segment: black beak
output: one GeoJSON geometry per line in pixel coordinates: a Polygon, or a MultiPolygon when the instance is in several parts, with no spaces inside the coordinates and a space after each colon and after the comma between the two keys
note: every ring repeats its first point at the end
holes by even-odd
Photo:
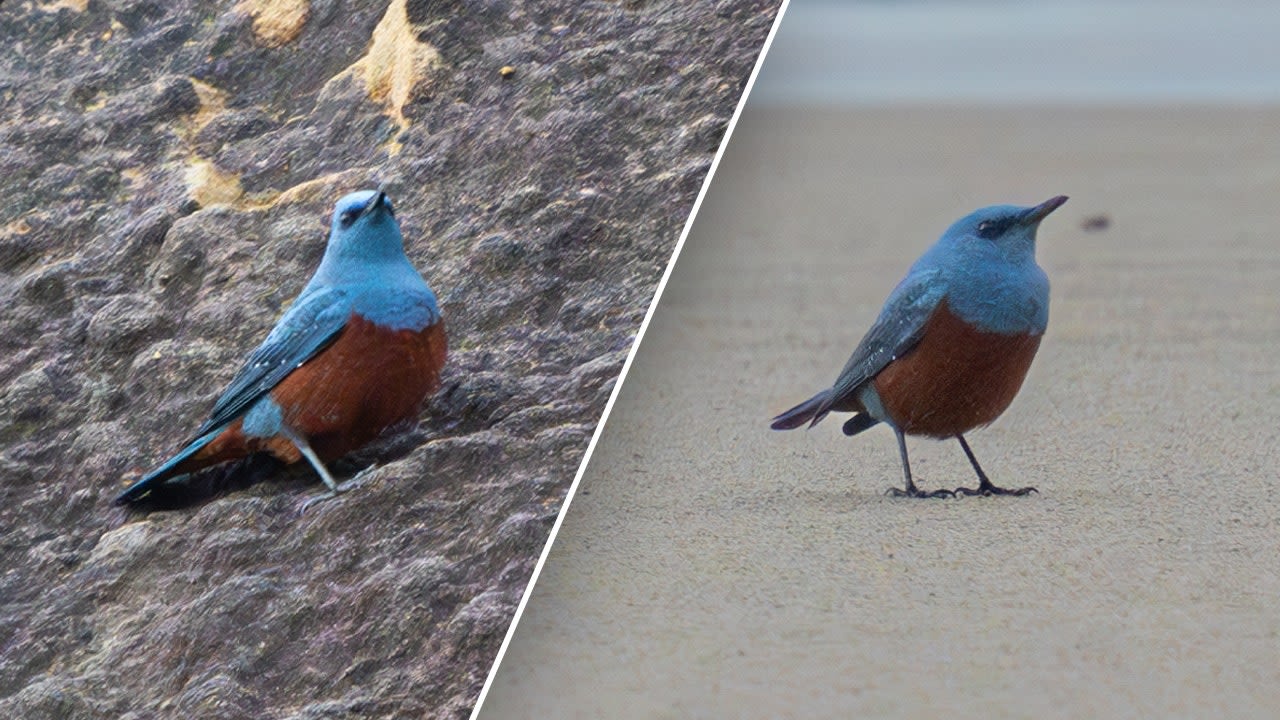
{"type": "Polygon", "coordinates": [[[386,193],[380,190],[364,207],[361,211],[359,216],[364,216],[383,209],[386,207],[386,193]]]}
{"type": "Polygon", "coordinates": [[[1068,200],[1067,196],[1060,195],[1052,198],[1028,210],[1023,217],[1023,222],[1030,224],[1038,223],[1068,200]]]}

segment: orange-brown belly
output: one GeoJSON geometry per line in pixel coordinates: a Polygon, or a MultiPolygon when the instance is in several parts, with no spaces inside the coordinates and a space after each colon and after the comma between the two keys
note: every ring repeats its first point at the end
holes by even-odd
{"type": "Polygon", "coordinates": [[[1004,335],[977,330],[954,315],[943,302],[927,322],[921,340],[914,348],[885,367],[873,380],[873,386],[890,418],[905,433],[943,438],[953,436],[994,421],[1012,402],[1023,382],[1040,343],[1040,335],[1004,335]]]}
{"type": "Polygon", "coordinates": [[[389,427],[417,416],[425,402],[439,386],[439,374],[447,355],[447,344],[443,320],[419,332],[384,330],[354,315],[340,337],[320,354],[285,378],[270,394],[280,406],[285,423],[305,435],[319,456],[326,461],[335,459],[371,441],[389,427]]]}
{"type": "MultiPolygon", "coordinates": [[[[439,384],[439,374],[448,352],[443,320],[421,331],[387,331],[354,315],[337,340],[284,379],[269,394],[280,405],[285,424],[301,432],[324,462],[332,461],[370,442],[389,427],[415,417],[439,384]]],[[[289,440],[279,436],[263,438],[245,436],[239,419],[174,471],[177,475],[265,451],[290,464],[300,461],[302,456],[289,440]]]]}

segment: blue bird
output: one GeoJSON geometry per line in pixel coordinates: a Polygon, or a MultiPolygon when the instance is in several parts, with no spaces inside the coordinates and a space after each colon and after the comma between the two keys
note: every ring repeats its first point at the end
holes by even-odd
{"type": "Polygon", "coordinates": [[[774,418],[771,427],[779,431],[817,423],[832,411],[856,413],[842,427],[849,437],[882,422],[892,427],[897,437],[906,489],[892,489],[892,495],[915,497],[1006,494],[1023,496],[1036,488],[1005,489],[994,485],[983,471],[962,433],[992,423],[1010,404],[1022,385],[1047,326],[1049,306],[1049,280],[1035,260],[1036,232],[1041,220],[1068,200],[1059,195],[1031,208],[1005,205],[982,208],[954,223],[912,267],[892,292],[874,325],[861,341],[832,386],[774,418]],[[924,492],[913,483],[904,435],[957,439],[978,477],[979,487],[924,492]]]}
{"type": "Polygon", "coordinates": [[[325,465],[374,439],[387,428],[417,416],[426,400],[437,388],[447,352],[445,328],[435,295],[405,254],[403,237],[390,200],[382,191],[361,191],[344,196],[335,206],[325,255],[312,278],[264,341],[247,359],[213,408],[210,416],[178,453],[122,492],[115,500],[118,505],[140,500],[159,484],[209,466],[264,451],[289,464],[307,460],[333,494],[340,490],[325,465]]]}

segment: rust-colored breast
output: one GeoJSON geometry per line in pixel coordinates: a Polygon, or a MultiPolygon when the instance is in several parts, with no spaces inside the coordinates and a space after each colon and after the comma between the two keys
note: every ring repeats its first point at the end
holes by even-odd
{"type": "MultiPolygon", "coordinates": [[[[314,358],[290,374],[270,394],[281,407],[286,423],[306,435],[315,451],[326,461],[336,459],[376,438],[386,428],[416,416],[427,399],[439,386],[439,374],[447,355],[447,341],[442,320],[420,332],[384,330],[354,315],[338,339],[314,358]]],[[[190,472],[259,452],[268,452],[286,463],[296,463],[303,458],[291,441],[279,436],[264,438],[245,436],[239,418],[188,460],[174,468],[174,475],[190,472]]]]}
{"type": "Polygon", "coordinates": [[[927,321],[921,340],[913,349],[884,368],[873,380],[874,387],[890,417],[904,433],[944,438],[953,436],[994,421],[1011,403],[1023,383],[1041,340],[1040,335],[1004,335],[977,330],[954,315],[944,301],[927,321]]]}
{"type": "Polygon", "coordinates": [[[371,441],[389,427],[417,416],[425,402],[439,386],[439,374],[447,355],[447,342],[443,320],[419,332],[387,330],[353,315],[339,338],[321,353],[285,378],[270,394],[280,406],[286,423],[308,437],[313,448],[326,461],[335,459],[371,441]]]}

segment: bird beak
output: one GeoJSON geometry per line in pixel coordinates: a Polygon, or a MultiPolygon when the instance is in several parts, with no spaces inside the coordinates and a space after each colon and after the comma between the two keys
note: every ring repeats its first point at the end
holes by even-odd
{"type": "Polygon", "coordinates": [[[360,217],[368,215],[385,208],[386,192],[379,190],[375,196],[360,210],[360,217]]]}
{"type": "Polygon", "coordinates": [[[1060,195],[1052,198],[1028,210],[1023,217],[1023,222],[1029,224],[1034,224],[1038,223],[1048,215],[1066,202],[1069,197],[1060,195]]]}

